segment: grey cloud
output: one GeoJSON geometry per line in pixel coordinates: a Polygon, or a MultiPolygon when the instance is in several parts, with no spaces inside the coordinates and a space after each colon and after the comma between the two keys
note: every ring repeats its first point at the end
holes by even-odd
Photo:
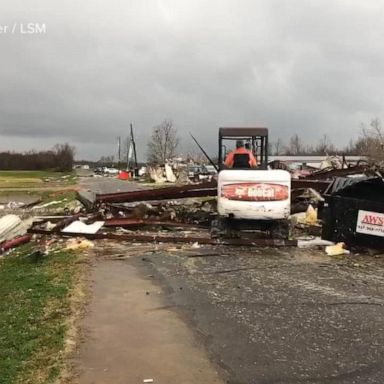
{"type": "Polygon", "coordinates": [[[78,157],[96,159],[101,155],[115,152],[115,137],[126,134],[130,122],[134,123],[137,132],[139,153],[145,157],[146,142],[152,127],[167,117],[172,117],[183,139],[183,149],[195,148],[186,134],[192,130],[210,152],[215,152],[217,128],[222,125],[262,125],[270,127],[272,139],[280,136],[284,139],[297,132],[308,142],[315,141],[325,132],[339,145],[358,135],[360,123],[381,114],[384,53],[383,47],[382,2],[373,0],[368,3],[356,0],[332,1],[295,0],[288,2],[273,0],[160,1],[75,1],[39,0],[34,7],[25,7],[25,1],[3,1],[0,10],[2,24],[17,22],[44,22],[48,26],[46,35],[0,35],[1,58],[0,63],[0,150],[46,147],[60,141],[68,141],[77,147],[78,157]]]}

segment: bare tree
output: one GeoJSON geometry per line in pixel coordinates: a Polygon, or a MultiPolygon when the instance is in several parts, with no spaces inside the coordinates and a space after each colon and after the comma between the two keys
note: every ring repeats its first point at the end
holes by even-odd
{"type": "Polygon", "coordinates": [[[178,147],[180,141],[178,137],[177,130],[173,125],[172,120],[166,119],[160,124],[154,127],[151,137],[148,143],[148,150],[147,157],[149,163],[165,164],[166,160],[170,159],[175,156],[177,147],[178,147]]]}
{"type": "Polygon", "coordinates": [[[380,146],[382,147],[384,143],[383,131],[381,123],[379,119],[377,118],[373,119],[372,118],[370,125],[371,129],[370,130],[372,135],[378,139],[379,143],[380,146]]]}
{"type": "Polygon", "coordinates": [[[300,138],[297,133],[290,138],[289,144],[286,151],[288,155],[295,155],[302,154],[304,151],[304,147],[300,138]]]}
{"type": "Polygon", "coordinates": [[[355,144],[356,152],[360,155],[367,156],[370,161],[375,162],[380,162],[384,161],[384,135],[383,128],[379,119],[377,118],[371,120],[369,127],[367,127],[362,123],[362,134],[356,142],[355,144]]]}
{"type": "Polygon", "coordinates": [[[358,155],[358,153],[356,151],[356,142],[351,138],[348,143],[347,145],[346,145],[340,150],[341,154],[346,155],[358,155]]]}
{"type": "Polygon", "coordinates": [[[56,167],[58,171],[71,171],[73,167],[74,158],[75,152],[75,148],[71,146],[67,143],[63,144],[56,144],[54,148],[56,155],[56,159],[57,163],[56,167]]]}
{"type": "Polygon", "coordinates": [[[108,156],[101,156],[99,160],[96,162],[101,163],[110,163],[110,164],[114,163],[114,156],[112,155],[108,156]]]}
{"type": "Polygon", "coordinates": [[[315,148],[315,152],[320,155],[327,154],[334,152],[335,152],[335,148],[327,134],[324,134],[320,140],[319,141],[315,148]]]}
{"type": "Polygon", "coordinates": [[[273,154],[276,155],[281,155],[281,153],[283,149],[283,143],[281,138],[278,138],[273,144],[273,154]]]}

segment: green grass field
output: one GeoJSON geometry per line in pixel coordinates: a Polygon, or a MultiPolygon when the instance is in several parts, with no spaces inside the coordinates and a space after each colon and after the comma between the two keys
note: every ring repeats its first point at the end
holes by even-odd
{"type": "Polygon", "coordinates": [[[38,188],[45,187],[51,185],[71,185],[76,183],[76,174],[73,172],[64,172],[42,171],[0,171],[0,188],[7,189],[14,188],[12,189],[25,188],[38,188]]]}
{"type": "Polygon", "coordinates": [[[3,178],[36,178],[41,179],[50,177],[57,178],[70,174],[72,173],[65,172],[43,171],[0,171],[0,177],[3,178]]]}
{"type": "Polygon", "coordinates": [[[67,321],[71,314],[71,307],[70,298],[79,276],[79,262],[81,255],[76,253],[64,251],[53,253],[37,261],[31,256],[31,246],[23,246],[17,256],[13,255],[0,260],[0,384],[10,384],[21,383],[34,384],[51,383],[58,377],[61,367],[66,333],[68,328],[67,321]]]}

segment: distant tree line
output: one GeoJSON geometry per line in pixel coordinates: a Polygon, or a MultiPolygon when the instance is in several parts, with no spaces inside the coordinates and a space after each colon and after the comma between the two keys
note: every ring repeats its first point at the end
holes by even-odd
{"type": "MultiPolygon", "coordinates": [[[[334,145],[329,136],[325,134],[314,144],[305,144],[298,134],[293,134],[286,142],[280,138],[269,143],[269,155],[308,155],[317,156],[332,155],[348,155],[365,156],[373,162],[384,161],[384,129],[379,119],[376,118],[371,120],[369,124],[361,124],[361,128],[360,135],[354,141],[352,138],[341,147],[334,145]]],[[[149,164],[164,164],[168,159],[172,159],[177,154],[177,150],[180,140],[177,129],[174,125],[171,119],[165,119],[158,125],[153,127],[151,136],[148,142],[147,160],[149,164]]],[[[205,163],[207,161],[200,151],[195,149],[185,155],[186,160],[205,163]]],[[[113,156],[103,156],[93,165],[98,166],[104,165],[108,166],[117,165],[117,163],[113,156]]],[[[215,152],[211,157],[215,161],[217,161],[215,152]]]]}
{"type": "Polygon", "coordinates": [[[66,144],[56,144],[53,149],[45,151],[30,151],[22,153],[10,152],[0,152],[0,170],[52,170],[64,172],[65,171],[71,171],[73,167],[75,150],[69,144],[65,143],[66,144]]]}
{"type": "Polygon", "coordinates": [[[349,142],[342,147],[335,146],[327,135],[323,135],[315,145],[310,145],[304,144],[302,140],[298,134],[292,135],[286,143],[280,138],[269,144],[269,153],[272,155],[331,155],[349,155],[366,156],[370,157],[375,161],[384,159],[384,134],[380,119],[372,119],[368,126],[362,124],[360,136],[355,140],[350,139],[349,142]]]}
{"type": "MultiPolygon", "coordinates": [[[[287,143],[280,138],[275,141],[270,143],[269,153],[273,155],[327,155],[325,154],[332,155],[338,153],[344,153],[346,150],[346,148],[340,149],[335,146],[327,135],[323,135],[323,137],[319,140],[317,144],[313,145],[304,144],[301,138],[298,134],[294,134],[289,138],[287,143]]],[[[348,152],[353,150],[352,148],[348,148],[348,152]]]]}

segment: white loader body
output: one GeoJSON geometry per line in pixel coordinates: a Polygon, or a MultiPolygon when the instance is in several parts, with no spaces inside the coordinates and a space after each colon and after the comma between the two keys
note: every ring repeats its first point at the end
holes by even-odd
{"type": "Polygon", "coordinates": [[[220,216],[227,217],[231,217],[235,219],[260,220],[274,220],[287,219],[290,214],[291,184],[291,176],[287,171],[279,170],[244,170],[233,169],[220,171],[218,177],[218,212],[220,216]]]}

